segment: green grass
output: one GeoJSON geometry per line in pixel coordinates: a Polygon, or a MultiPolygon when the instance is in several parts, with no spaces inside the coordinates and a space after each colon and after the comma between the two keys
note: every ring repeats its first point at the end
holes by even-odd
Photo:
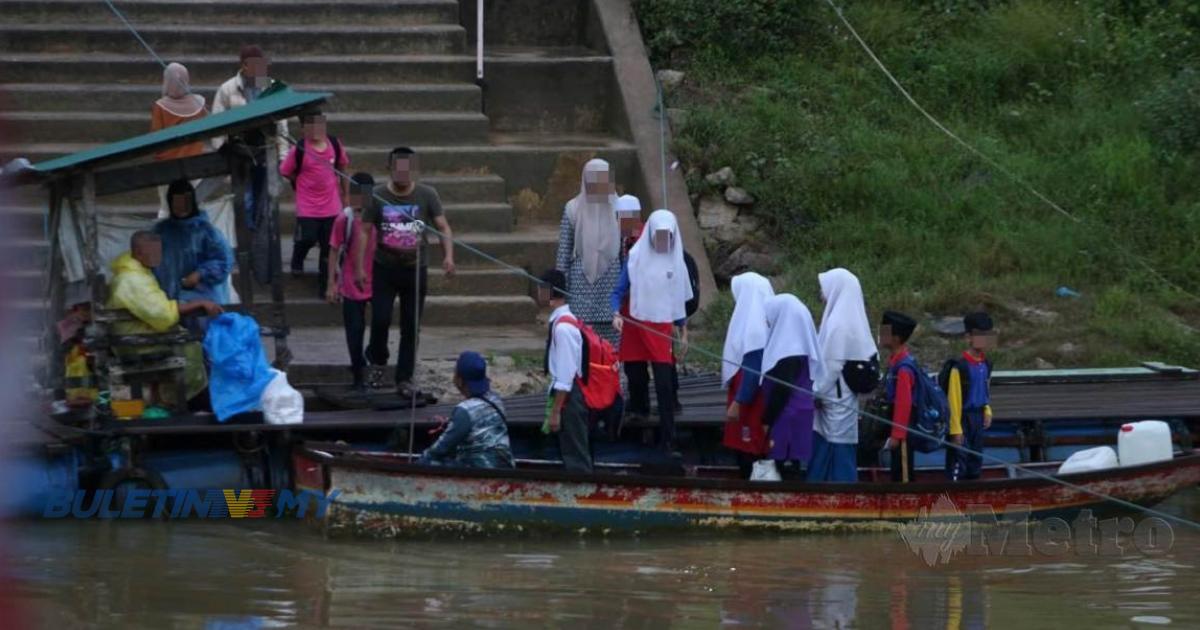
{"type": "MultiPolygon", "coordinates": [[[[784,288],[801,296],[819,318],[817,272],[844,265],[862,278],[873,318],[886,308],[939,316],[987,307],[1003,330],[998,358],[1006,367],[1030,366],[1038,356],[1060,366],[1130,364],[1147,359],[1200,365],[1200,261],[1200,2],[1133,0],[894,1],[841,2],[850,21],[917,100],[956,133],[1066,209],[1077,221],[1067,218],[938,131],[902,98],[821,2],[730,0],[720,9],[739,18],[732,21],[698,0],[640,0],[639,16],[657,66],[685,70],[688,81],[668,98],[668,106],[689,110],[686,127],[676,130],[675,149],[688,170],[692,192],[707,192],[701,175],[728,164],[758,201],[753,210],[772,227],[763,234],[785,259],[784,288]],[[1023,306],[1059,314],[1051,326],[1021,316],[1023,306]],[[1083,293],[1081,300],[1055,298],[1053,291],[1063,284],[1083,293]],[[775,22],[747,17],[786,9],[792,17],[775,22]],[[1063,343],[1075,344],[1075,352],[1059,352],[1063,343]]],[[[918,333],[917,346],[933,362],[958,343],[918,333]]],[[[717,347],[724,319],[712,315],[706,337],[717,347]]]]}

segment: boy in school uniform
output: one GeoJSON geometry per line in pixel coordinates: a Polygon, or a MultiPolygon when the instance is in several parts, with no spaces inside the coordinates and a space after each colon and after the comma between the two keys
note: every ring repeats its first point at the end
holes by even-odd
{"type": "Polygon", "coordinates": [[[366,225],[366,232],[358,230],[365,207],[371,203],[374,180],[370,174],[361,172],[352,176],[348,197],[348,205],[334,220],[329,238],[328,271],[327,287],[325,298],[330,304],[341,302],[346,340],[351,363],[354,392],[366,391],[365,372],[366,362],[363,349],[366,326],[366,313],[372,298],[372,269],[367,265],[365,280],[361,285],[355,282],[354,261],[351,253],[357,239],[367,234],[365,259],[370,260],[376,247],[376,232],[373,225],[366,225]]]}
{"type": "Polygon", "coordinates": [[[585,403],[580,381],[583,371],[585,346],[583,336],[567,303],[567,278],[560,270],[548,270],[540,277],[539,300],[551,308],[544,369],[552,377],[547,413],[546,431],[558,433],[561,456],[566,470],[590,473],[593,469],[593,461],[589,439],[589,413],[585,403]]]}
{"type": "Polygon", "coordinates": [[[329,271],[326,267],[333,224],[337,216],[342,212],[347,189],[345,181],[337,174],[349,166],[349,160],[341,144],[336,137],[326,134],[326,120],[320,111],[302,114],[304,136],[289,152],[279,167],[280,173],[293,183],[296,197],[296,217],[295,240],[290,269],[295,276],[301,274],[308,253],[314,245],[319,248],[319,296],[324,296],[328,289],[327,280],[329,271]]]}
{"type": "Polygon", "coordinates": [[[884,449],[891,452],[891,481],[896,482],[906,482],[913,479],[914,467],[914,453],[907,434],[913,408],[913,393],[916,376],[910,367],[908,341],[917,328],[917,322],[905,314],[887,310],[883,315],[879,333],[879,346],[888,350],[890,354],[886,382],[886,402],[889,406],[892,425],[889,438],[885,442],[884,449]]]}
{"type": "Polygon", "coordinates": [[[984,432],[990,427],[992,419],[990,404],[990,381],[992,365],[985,352],[993,346],[995,337],[993,320],[986,312],[975,312],[965,316],[964,321],[968,346],[961,356],[948,361],[942,372],[949,374],[944,386],[948,399],[950,412],[949,433],[951,441],[974,452],[966,452],[951,447],[946,449],[946,474],[951,481],[980,479],[983,458],[975,453],[982,452],[984,432]]]}

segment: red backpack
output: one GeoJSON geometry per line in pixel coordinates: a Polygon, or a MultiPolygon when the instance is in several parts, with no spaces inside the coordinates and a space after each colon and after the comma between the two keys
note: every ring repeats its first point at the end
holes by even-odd
{"type": "Polygon", "coordinates": [[[606,410],[612,406],[620,392],[619,363],[616,351],[608,341],[601,337],[589,326],[569,315],[563,315],[557,323],[568,323],[578,328],[584,341],[582,356],[581,376],[577,378],[583,394],[585,405],[589,410],[598,411],[606,410]]]}

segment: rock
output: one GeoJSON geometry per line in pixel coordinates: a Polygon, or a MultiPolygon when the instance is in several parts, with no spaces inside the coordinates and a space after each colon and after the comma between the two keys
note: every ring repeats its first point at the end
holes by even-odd
{"type": "Polygon", "coordinates": [[[736,184],[736,177],[731,167],[726,166],[713,173],[708,174],[704,179],[707,183],[715,187],[722,188],[736,184]]]}
{"type": "Polygon", "coordinates": [[[1039,370],[1051,370],[1056,369],[1055,365],[1044,359],[1038,357],[1034,359],[1033,364],[1035,368],[1039,370]]]}
{"type": "Polygon", "coordinates": [[[1020,317],[1032,323],[1043,325],[1047,325],[1055,323],[1059,319],[1059,314],[1055,312],[1034,307],[1017,305],[1013,308],[1020,317]]]}
{"type": "Polygon", "coordinates": [[[515,360],[510,356],[501,355],[493,358],[492,363],[489,367],[495,370],[512,370],[515,366],[515,360]]]}
{"type": "Polygon", "coordinates": [[[747,271],[754,271],[766,276],[770,276],[778,271],[778,267],[775,256],[765,253],[753,251],[749,245],[743,245],[737,249],[718,265],[714,273],[719,279],[727,280],[740,273],[747,271]]]}
{"type": "Polygon", "coordinates": [[[1057,349],[1058,354],[1064,357],[1069,357],[1077,355],[1081,349],[1076,344],[1069,342],[1067,342],[1060,345],[1057,349]]]}
{"type": "Polygon", "coordinates": [[[677,132],[686,126],[690,110],[679,108],[667,108],[668,121],[671,129],[677,132]]]}
{"type": "Polygon", "coordinates": [[[738,208],[728,203],[722,198],[707,196],[700,200],[698,215],[698,221],[701,228],[707,230],[716,230],[724,228],[736,222],[738,218],[738,208]]]}
{"type": "Polygon", "coordinates": [[[730,203],[741,206],[753,204],[754,199],[748,192],[741,188],[733,186],[730,186],[725,189],[724,195],[725,199],[730,203]]]}
{"type": "Polygon", "coordinates": [[[661,85],[664,92],[669,92],[675,89],[682,83],[686,76],[684,72],[670,69],[663,69],[656,72],[656,78],[661,85]]]}
{"type": "Polygon", "coordinates": [[[965,334],[965,325],[962,317],[949,316],[943,317],[931,318],[930,327],[938,334],[943,336],[952,337],[960,336],[965,334]]]}

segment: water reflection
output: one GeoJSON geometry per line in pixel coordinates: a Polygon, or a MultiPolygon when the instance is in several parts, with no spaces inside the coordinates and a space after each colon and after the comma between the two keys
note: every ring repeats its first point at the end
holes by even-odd
{"type": "MultiPolygon", "coordinates": [[[[957,629],[1016,626],[1128,626],[1135,617],[1165,619],[1184,627],[1200,625],[1200,604],[1194,596],[1200,550],[1200,534],[1178,530],[1173,550],[1161,556],[1018,558],[958,556],[945,566],[928,567],[891,534],[802,537],[694,538],[598,541],[590,540],[422,542],[328,541],[294,523],[168,522],[41,522],[11,526],[7,532],[9,573],[21,586],[17,596],[35,610],[42,627],[102,626],[159,628],[332,627],[463,627],[681,628],[740,627],[825,628],[873,627],[957,629]]],[[[1200,517],[1200,492],[1192,491],[1177,508],[1192,519],[1200,517]]]]}

